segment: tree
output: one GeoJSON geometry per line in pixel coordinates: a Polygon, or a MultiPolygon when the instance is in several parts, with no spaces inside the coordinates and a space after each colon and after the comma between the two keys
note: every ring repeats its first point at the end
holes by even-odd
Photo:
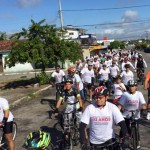
{"type": "Polygon", "coordinates": [[[0,32],[0,41],[6,40],[7,38],[6,32],[0,32]]]}
{"type": "Polygon", "coordinates": [[[50,64],[55,64],[59,61],[58,60],[63,62],[67,59],[68,59],[73,62],[82,57],[82,51],[78,43],[66,41],[62,39],[61,39],[57,36],[58,30],[54,25],[52,25],[44,24],[45,20],[43,20],[37,23],[32,20],[31,19],[32,24],[28,29],[22,28],[22,32],[15,34],[10,38],[16,40],[15,44],[13,44],[11,52],[6,59],[6,64],[10,67],[15,65],[15,63],[26,63],[24,62],[34,63],[38,65],[42,65],[42,71],[45,71],[45,68],[50,64]]]}
{"type": "Polygon", "coordinates": [[[120,48],[121,49],[125,48],[125,44],[123,42],[119,41],[113,41],[115,42],[111,42],[109,48],[112,49],[116,49],[120,48]]]}

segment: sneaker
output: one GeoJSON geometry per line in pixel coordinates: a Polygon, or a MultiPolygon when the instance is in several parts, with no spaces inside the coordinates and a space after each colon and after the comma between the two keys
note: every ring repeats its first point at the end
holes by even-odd
{"type": "Polygon", "coordinates": [[[147,116],[147,120],[150,120],[150,112],[148,112],[147,116]]]}
{"type": "Polygon", "coordinates": [[[138,145],[136,150],[141,150],[143,149],[139,146],[138,145]]]}
{"type": "Polygon", "coordinates": [[[92,102],[92,99],[88,100],[91,102],[92,102]]]}

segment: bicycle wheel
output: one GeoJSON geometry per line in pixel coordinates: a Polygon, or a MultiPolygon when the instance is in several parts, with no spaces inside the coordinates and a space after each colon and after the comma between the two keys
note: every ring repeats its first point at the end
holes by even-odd
{"type": "Polygon", "coordinates": [[[57,102],[60,96],[59,91],[56,91],[56,100],[57,102]]]}
{"type": "Polygon", "coordinates": [[[72,134],[73,146],[77,146],[79,143],[79,131],[77,127],[74,127],[72,130],[72,134]]]}
{"type": "Polygon", "coordinates": [[[132,127],[131,130],[131,139],[132,137],[131,141],[133,148],[133,150],[136,150],[137,148],[137,137],[136,128],[132,127]]]}
{"type": "Polygon", "coordinates": [[[16,138],[17,132],[17,123],[15,122],[13,122],[13,134],[12,132],[13,136],[13,140],[17,139],[16,138]]]}

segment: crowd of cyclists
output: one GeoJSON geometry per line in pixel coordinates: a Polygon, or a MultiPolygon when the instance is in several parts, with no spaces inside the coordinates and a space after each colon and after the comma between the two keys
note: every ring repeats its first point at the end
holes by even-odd
{"type": "MultiPolygon", "coordinates": [[[[136,89],[139,81],[138,75],[139,69],[144,73],[145,69],[147,65],[142,55],[135,50],[123,51],[113,51],[109,50],[105,53],[97,54],[96,55],[81,61],[81,60],[76,61],[76,65],[68,68],[66,75],[61,69],[59,65],[56,66],[56,71],[52,73],[50,81],[52,85],[56,84],[56,88],[64,83],[63,89],[64,89],[57,101],[56,108],[54,112],[56,116],[58,114],[60,105],[65,101],[69,103],[66,107],[65,112],[73,111],[75,109],[82,111],[80,126],[80,140],[82,149],[88,149],[88,146],[92,147],[93,150],[98,150],[101,145],[115,141],[115,136],[114,125],[119,125],[121,129],[120,134],[120,140],[123,144],[125,148],[129,146],[130,136],[131,133],[129,123],[129,119],[131,115],[131,111],[136,110],[136,118],[139,119],[141,114],[146,118],[149,114],[150,104],[147,104],[142,93],[136,89]],[[84,90],[85,86],[87,87],[88,91],[90,104],[87,107],[85,102],[86,102],[84,90]],[[87,133],[86,126],[89,125],[89,133],[87,133]],[[114,99],[110,102],[108,100],[110,96],[114,99]],[[137,71],[137,80],[134,76],[137,71]]],[[[144,89],[147,89],[150,81],[150,73],[145,80],[144,89]]],[[[137,144],[137,150],[141,150],[140,141],[140,135],[137,144]]],[[[113,150],[117,150],[119,148],[114,145],[113,150]]],[[[112,150],[112,146],[107,149],[112,150]]]]}
{"type": "MultiPolygon", "coordinates": [[[[50,83],[54,86],[56,86],[56,92],[60,85],[63,88],[62,92],[57,100],[56,109],[54,110],[54,114],[57,115],[59,111],[60,105],[67,101],[65,112],[70,112],[74,110],[80,111],[81,117],[79,129],[80,135],[81,149],[84,150],[88,149],[89,147],[93,150],[101,150],[100,146],[107,145],[111,145],[107,147],[110,150],[118,150],[118,145],[116,145],[115,130],[114,128],[116,124],[121,128],[119,137],[124,149],[130,145],[131,133],[129,119],[131,116],[131,111],[136,111],[135,116],[136,119],[140,119],[141,115],[150,120],[150,112],[148,112],[150,109],[150,71],[146,74],[143,88],[146,90],[148,89],[148,102],[147,104],[142,93],[136,89],[138,84],[140,80],[139,72],[145,73],[145,69],[147,66],[146,62],[141,54],[134,50],[124,51],[111,51],[109,50],[105,53],[97,54],[88,58],[87,56],[85,60],[78,60],[74,66],[68,68],[67,73],[64,72],[58,64],[55,68],[56,70],[51,74],[50,83]],[[86,87],[89,97],[85,97],[85,87],[86,87]],[[88,98],[90,104],[86,102],[88,98]],[[87,125],[89,129],[89,132],[87,132],[87,125]],[[137,78],[135,77],[135,73],[137,73],[137,78]],[[110,96],[112,100],[110,102],[110,96]]],[[[12,136],[13,128],[13,116],[9,109],[9,105],[7,100],[1,97],[0,104],[0,111],[1,115],[0,120],[1,124],[0,125],[3,128],[5,137],[8,142],[9,148],[11,150],[15,150],[14,143],[12,136]]],[[[137,150],[141,150],[140,141],[140,136],[138,136],[137,143],[137,150]]]]}

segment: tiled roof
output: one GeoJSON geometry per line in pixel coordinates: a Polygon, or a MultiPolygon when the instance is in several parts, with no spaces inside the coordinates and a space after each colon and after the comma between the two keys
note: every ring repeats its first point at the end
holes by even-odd
{"type": "Polygon", "coordinates": [[[8,51],[9,50],[10,52],[11,48],[12,41],[0,41],[0,49],[1,53],[3,51],[8,51]]]}

